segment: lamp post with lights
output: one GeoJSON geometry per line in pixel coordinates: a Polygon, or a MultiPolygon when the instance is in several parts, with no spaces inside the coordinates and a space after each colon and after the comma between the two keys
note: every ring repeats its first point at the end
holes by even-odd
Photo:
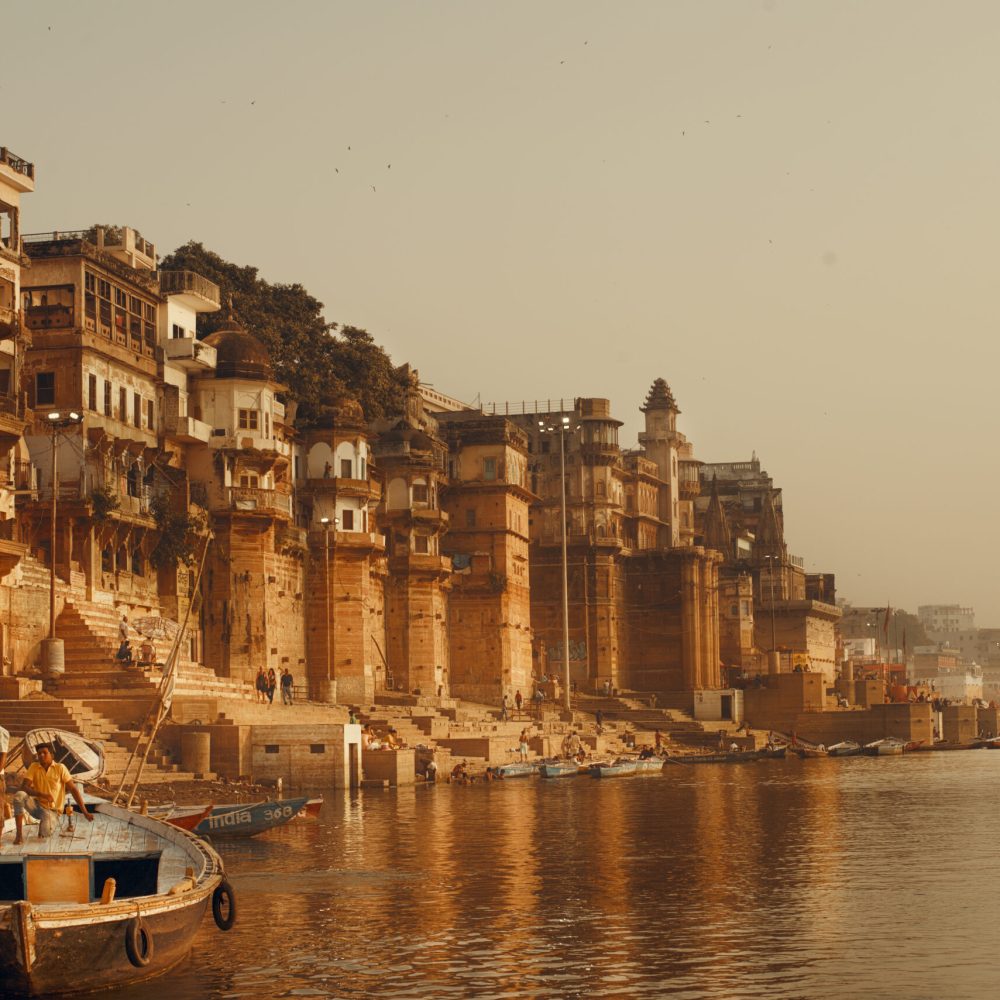
{"type": "Polygon", "coordinates": [[[565,435],[569,429],[570,419],[564,414],[557,425],[547,425],[544,420],[539,420],[539,428],[542,433],[559,431],[560,449],[561,515],[562,598],[563,632],[563,663],[564,707],[567,712],[571,712],[571,688],[569,634],[567,536],[566,485],[565,462],[565,435]]]}
{"type": "Polygon", "coordinates": [[[51,488],[52,494],[51,509],[50,554],[49,634],[42,644],[42,660],[44,672],[50,676],[61,674],[65,671],[63,641],[55,637],[56,605],[56,572],[58,481],[58,437],[61,430],[81,423],[83,419],[82,415],[75,411],[54,411],[47,414],[47,419],[51,432],[51,488]]]}

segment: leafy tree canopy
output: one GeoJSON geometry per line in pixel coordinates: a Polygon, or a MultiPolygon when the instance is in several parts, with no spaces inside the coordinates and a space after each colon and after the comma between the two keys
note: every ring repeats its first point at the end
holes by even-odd
{"type": "Polygon", "coordinates": [[[227,304],[231,296],[235,318],[269,348],[277,378],[289,386],[292,397],[300,403],[298,422],[307,424],[315,420],[321,408],[343,394],[355,397],[361,404],[369,421],[402,413],[406,377],[394,368],[388,355],[365,330],[327,322],[322,313],[323,305],[300,284],[272,284],[259,277],[257,267],[235,265],[193,240],[181,246],[159,263],[162,270],[192,270],[219,285],[224,306],[221,312],[199,314],[198,334],[202,338],[221,328],[227,321],[227,304]]]}

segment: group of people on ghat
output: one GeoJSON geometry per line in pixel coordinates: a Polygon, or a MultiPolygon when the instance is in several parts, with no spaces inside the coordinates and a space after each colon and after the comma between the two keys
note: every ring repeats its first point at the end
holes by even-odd
{"type": "Polygon", "coordinates": [[[394,750],[406,748],[406,744],[394,727],[389,726],[385,735],[381,737],[369,723],[363,726],[361,732],[362,750],[394,750]]]}
{"type": "MultiPolygon", "coordinates": [[[[79,788],[64,765],[55,761],[53,745],[46,743],[38,744],[35,751],[36,760],[30,764],[21,782],[21,788],[12,794],[8,805],[6,771],[10,746],[10,734],[4,727],[0,726],[0,833],[12,807],[15,824],[15,845],[23,845],[25,816],[38,822],[38,837],[44,839],[52,836],[57,831],[59,818],[65,811],[70,817],[66,832],[72,832],[72,806],[67,801],[67,792],[75,801],[82,815],[90,823],[94,818],[87,808],[79,788]]],[[[2,851],[2,836],[0,836],[0,851],[2,851]]]]}
{"type": "Polygon", "coordinates": [[[257,703],[272,705],[275,692],[280,685],[282,704],[293,705],[293,694],[294,680],[293,676],[288,668],[283,668],[280,679],[273,668],[269,668],[266,673],[261,665],[258,669],[254,684],[257,703]]]}
{"type": "Polygon", "coordinates": [[[119,639],[119,645],[115,658],[123,667],[143,667],[156,665],[156,654],[154,645],[149,638],[144,638],[139,647],[138,654],[134,649],[129,636],[130,630],[127,615],[123,615],[118,627],[119,639]]]}

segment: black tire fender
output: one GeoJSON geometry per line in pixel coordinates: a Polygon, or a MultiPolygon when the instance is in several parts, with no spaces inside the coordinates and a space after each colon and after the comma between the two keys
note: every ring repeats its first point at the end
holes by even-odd
{"type": "Polygon", "coordinates": [[[212,901],[212,909],[213,917],[218,928],[223,931],[229,931],[236,921],[237,909],[234,890],[228,880],[223,879],[213,892],[212,901]]]}
{"type": "Polygon", "coordinates": [[[154,952],[154,942],[152,933],[146,923],[139,915],[130,919],[126,925],[125,932],[125,950],[130,963],[137,968],[146,967],[152,959],[154,952]]]}

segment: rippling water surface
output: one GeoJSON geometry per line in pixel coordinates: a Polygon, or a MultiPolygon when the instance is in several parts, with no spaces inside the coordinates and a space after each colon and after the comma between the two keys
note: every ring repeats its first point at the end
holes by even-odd
{"type": "Polygon", "coordinates": [[[120,994],[130,1000],[260,997],[518,998],[527,997],[828,998],[989,998],[1000,993],[1000,866],[998,856],[1000,753],[977,751],[875,759],[771,761],[734,766],[670,767],[661,775],[603,781],[522,779],[488,786],[419,786],[391,792],[329,793],[319,823],[300,822],[253,840],[220,845],[241,908],[235,931],[222,935],[207,917],[189,963],[160,980],[120,994]]]}

